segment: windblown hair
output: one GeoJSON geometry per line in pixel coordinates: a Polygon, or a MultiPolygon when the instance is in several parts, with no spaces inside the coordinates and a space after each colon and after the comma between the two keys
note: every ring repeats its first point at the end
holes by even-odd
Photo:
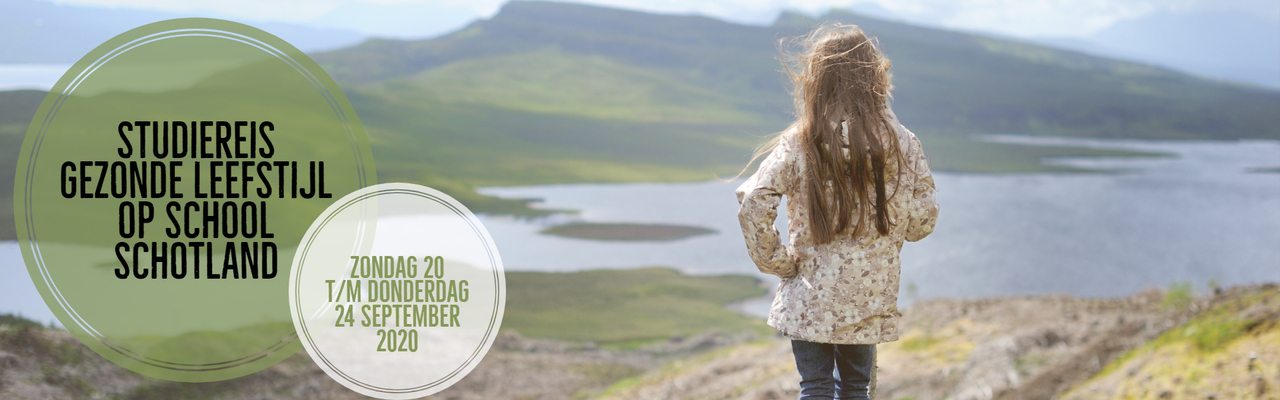
{"type": "Polygon", "coordinates": [[[887,234],[890,228],[888,204],[892,194],[886,195],[886,178],[893,184],[903,169],[903,156],[897,136],[887,111],[891,87],[890,61],[882,55],[876,43],[857,26],[830,23],[803,37],[792,39],[800,52],[784,63],[793,85],[797,120],[787,129],[797,135],[804,161],[801,188],[806,194],[811,220],[809,225],[817,243],[823,244],[846,232],[861,236],[870,220],[879,236],[887,234]]]}

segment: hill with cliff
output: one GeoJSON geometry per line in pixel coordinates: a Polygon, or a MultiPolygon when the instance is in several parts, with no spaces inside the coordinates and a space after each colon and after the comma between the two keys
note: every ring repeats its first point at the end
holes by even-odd
{"type": "MultiPolygon", "coordinates": [[[[506,3],[495,16],[441,37],[423,40],[373,39],[355,46],[312,55],[338,81],[355,106],[371,138],[380,180],[411,182],[436,187],[480,212],[534,214],[523,202],[476,195],[475,186],[591,182],[685,181],[733,175],[743,167],[755,146],[788,124],[792,107],[781,59],[780,41],[829,20],[857,24],[874,36],[894,63],[895,110],[904,123],[921,137],[935,170],[978,172],[1073,171],[1072,167],[1039,163],[1045,157],[1135,155],[1127,152],[1061,147],[1043,147],[973,140],[974,134],[1008,134],[1160,139],[1280,138],[1280,91],[1217,82],[1154,67],[1096,57],[1011,40],[885,21],[836,10],[815,19],[786,13],[770,26],[746,26],[698,16],[661,15],[575,4],[521,1],[506,3]]],[[[0,168],[12,172],[21,139],[43,94],[35,91],[0,92],[0,168]]],[[[9,205],[12,184],[0,182],[0,197],[9,205]]],[[[12,239],[12,229],[0,229],[0,239],[12,239]]],[[[0,172],[6,182],[14,174],[0,172]]]]}

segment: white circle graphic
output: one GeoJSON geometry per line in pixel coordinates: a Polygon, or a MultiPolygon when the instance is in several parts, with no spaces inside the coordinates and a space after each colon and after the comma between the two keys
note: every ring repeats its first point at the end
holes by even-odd
{"type": "Polygon", "coordinates": [[[423,186],[401,183],[385,183],[358,190],[335,202],[313,223],[300,244],[289,279],[289,301],[295,327],[306,351],[331,378],[359,393],[380,399],[411,399],[435,394],[459,381],[481,361],[496,337],[502,321],[506,294],[504,270],[496,246],[478,219],[459,202],[436,190],[423,186]]]}

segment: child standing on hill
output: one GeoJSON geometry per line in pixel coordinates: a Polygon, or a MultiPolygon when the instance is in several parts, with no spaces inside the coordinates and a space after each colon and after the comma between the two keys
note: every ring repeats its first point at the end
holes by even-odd
{"type": "Polygon", "coordinates": [[[932,233],[938,212],[934,183],[919,140],[899,123],[888,104],[890,85],[889,61],[857,26],[829,24],[804,37],[804,51],[789,70],[794,86],[797,120],[757,155],[769,152],[756,173],[737,189],[740,206],[739,217],[750,256],[761,271],[781,277],[767,323],[791,339],[800,379],[802,399],[865,399],[871,396],[876,344],[898,340],[899,312],[896,307],[900,273],[899,254],[904,240],[917,241],[932,233]],[[787,196],[789,246],[784,246],[774,225],[781,197],[787,196]]]}

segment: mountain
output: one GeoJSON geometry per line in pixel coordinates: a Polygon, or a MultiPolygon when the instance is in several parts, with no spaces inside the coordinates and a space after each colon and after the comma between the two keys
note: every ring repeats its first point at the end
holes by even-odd
{"type": "Polygon", "coordinates": [[[1107,137],[1224,139],[1233,138],[1280,138],[1280,92],[1215,82],[1164,69],[1007,40],[883,21],[836,10],[812,22],[796,14],[785,14],[770,27],[742,26],[702,17],[658,15],[560,3],[511,2],[490,20],[480,21],[450,35],[426,41],[373,40],[354,47],[316,55],[316,59],[339,80],[366,91],[376,87],[381,96],[420,96],[445,102],[475,104],[547,114],[615,117],[629,120],[696,121],[712,123],[741,122],[781,127],[791,110],[779,61],[778,39],[799,34],[824,21],[855,23],[877,37],[894,64],[896,111],[913,130],[939,134],[1007,133],[1107,137]],[[676,100],[684,101],[676,112],[660,108],[676,100]],[[646,72],[662,79],[644,78],[646,72]]]}
{"type": "MultiPolygon", "coordinates": [[[[1279,9],[1258,4],[1252,7],[1239,4],[1225,6],[1203,3],[1197,5],[1153,12],[1131,19],[1123,19],[1087,36],[1022,36],[1019,40],[1045,45],[1049,47],[1151,65],[1209,78],[1265,87],[1275,90],[1280,89],[1280,18],[1279,9]]],[[[918,25],[943,28],[947,25],[944,11],[936,10],[914,13],[894,12],[874,2],[860,2],[849,6],[855,13],[883,20],[906,21],[918,25]]],[[[987,30],[1000,28],[992,25],[987,30]]]]}
{"type": "Polygon", "coordinates": [[[782,67],[779,41],[829,20],[857,24],[876,36],[895,66],[895,111],[908,127],[922,136],[935,169],[993,172],[1055,169],[1038,163],[1045,156],[1096,155],[1077,151],[1050,152],[1044,148],[973,142],[970,135],[995,133],[1153,139],[1280,138],[1280,92],[1207,80],[1174,71],[1009,40],[915,26],[836,11],[814,20],[786,13],[769,27],[745,26],[698,16],[659,15],[575,4],[518,1],[506,4],[496,15],[439,38],[417,41],[374,39],[353,47],[313,55],[316,60],[345,87],[373,140],[381,180],[425,182],[457,188],[460,194],[472,185],[708,179],[737,173],[762,138],[787,126],[793,106],[782,67]]]}
{"type": "MultiPolygon", "coordinates": [[[[116,35],[138,26],[162,20],[196,16],[185,14],[121,8],[107,8],[58,4],[35,0],[6,0],[0,18],[0,63],[73,63],[96,46],[116,35]]],[[[307,51],[328,50],[355,44],[366,38],[362,34],[347,30],[313,28],[308,26],[284,23],[255,23],[243,21],[281,37],[300,49],[307,51]]]]}
{"type": "MultiPolygon", "coordinates": [[[[377,162],[379,180],[421,183],[447,192],[478,212],[531,213],[524,201],[489,198],[474,193],[474,186],[590,182],[686,181],[735,175],[748,161],[754,147],[789,124],[793,105],[782,68],[779,42],[829,20],[857,24],[876,37],[894,64],[894,107],[901,120],[920,136],[935,170],[982,172],[1058,171],[1072,168],[1040,164],[1041,157],[1135,155],[1121,152],[972,141],[972,134],[1015,134],[1160,139],[1280,139],[1280,92],[1207,80],[1174,71],[1009,40],[902,24],[836,10],[812,21],[796,14],[783,14],[771,27],[745,26],[704,17],[661,15],[574,4],[520,1],[507,3],[493,18],[475,22],[451,34],[428,40],[371,39],[358,45],[312,55],[341,85],[365,124],[377,162]]],[[[0,131],[19,143],[27,123],[41,96],[30,92],[0,92],[0,121],[0,131]]]]}
{"type": "Polygon", "coordinates": [[[1102,56],[1161,66],[1209,78],[1239,82],[1280,90],[1280,21],[1240,12],[1226,11],[1202,11],[1192,13],[1160,12],[1132,20],[1125,20],[1085,38],[1041,38],[1034,41],[1053,47],[1102,56]]]}
{"type": "Polygon", "coordinates": [[[1241,12],[1220,11],[1189,14],[1166,12],[1150,15],[1140,19],[1122,22],[1095,34],[1089,39],[1107,54],[1172,67],[1209,77],[1259,84],[1275,89],[1280,89],[1280,22],[1241,12]]]}

